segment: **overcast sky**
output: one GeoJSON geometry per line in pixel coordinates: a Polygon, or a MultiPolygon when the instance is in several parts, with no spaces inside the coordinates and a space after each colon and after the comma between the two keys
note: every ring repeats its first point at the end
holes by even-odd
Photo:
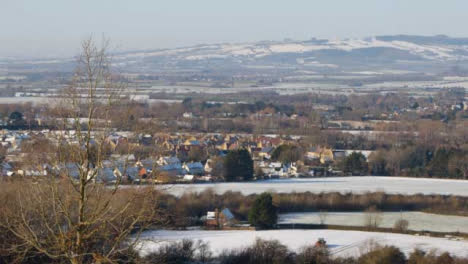
{"type": "Polygon", "coordinates": [[[67,56],[76,54],[81,40],[92,34],[99,36],[103,33],[110,38],[115,48],[120,50],[165,48],[185,46],[202,43],[237,42],[264,40],[278,40],[286,38],[301,39],[308,39],[312,37],[337,38],[362,37],[387,34],[412,34],[427,35],[444,34],[452,36],[468,36],[468,0],[229,0],[56,0],[0,0],[0,56],[67,56]]]}

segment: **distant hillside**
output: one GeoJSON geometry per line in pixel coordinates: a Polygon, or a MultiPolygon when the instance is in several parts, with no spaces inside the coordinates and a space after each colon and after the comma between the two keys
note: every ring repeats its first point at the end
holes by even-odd
{"type": "Polygon", "coordinates": [[[452,38],[445,35],[429,36],[404,35],[397,35],[393,36],[381,36],[375,37],[379,40],[386,41],[402,41],[414,43],[422,45],[468,45],[468,38],[452,38]]]}
{"type": "MultiPolygon", "coordinates": [[[[468,38],[452,38],[442,35],[430,36],[395,35],[397,36],[380,36],[367,38],[335,40],[325,39],[312,39],[304,41],[287,40],[283,41],[265,41],[246,43],[228,43],[210,44],[179,48],[122,52],[114,55],[114,62],[125,71],[138,72],[152,72],[178,70],[200,71],[207,70],[219,72],[253,72],[266,71],[274,69],[295,69],[308,70],[321,73],[327,73],[351,71],[380,71],[421,72],[445,72],[454,67],[468,68],[468,38]]],[[[11,69],[24,67],[30,69],[70,69],[70,60],[59,60],[44,60],[5,62],[11,69]]]]}

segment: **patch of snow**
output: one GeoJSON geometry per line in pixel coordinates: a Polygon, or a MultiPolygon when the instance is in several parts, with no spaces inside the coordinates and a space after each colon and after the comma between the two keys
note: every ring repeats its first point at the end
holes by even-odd
{"type": "Polygon", "coordinates": [[[228,55],[211,54],[207,54],[203,55],[193,55],[185,57],[186,60],[194,60],[211,59],[217,58],[220,59],[228,57],[226,56],[228,55]]]}
{"type": "Polygon", "coordinates": [[[366,71],[359,71],[355,72],[349,72],[353,74],[366,75],[379,75],[384,73],[382,72],[366,71]]]}
{"type": "Polygon", "coordinates": [[[339,257],[354,256],[358,256],[367,251],[371,241],[383,245],[390,245],[398,247],[403,252],[408,255],[416,248],[427,251],[434,250],[439,254],[446,251],[453,255],[461,257],[468,257],[468,241],[455,241],[442,238],[386,233],[355,231],[327,230],[282,230],[260,231],[206,231],[202,230],[186,231],[177,231],[160,230],[156,231],[147,231],[142,234],[142,240],[139,245],[139,251],[143,256],[155,250],[164,243],[179,241],[183,239],[201,240],[208,243],[215,255],[220,254],[223,250],[239,248],[245,247],[253,244],[256,238],[271,240],[275,239],[278,240],[292,250],[299,251],[302,247],[312,245],[320,238],[324,238],[333,256],[339,257]]]}
{"type": "Polygon", "coordinates": [[[315,178],[300,178],[269,180],[250,182],[212,183],[196,184],[181,184],[173,185],[168,191],[176,195],[181,195],[185,192],[200,192],[210,188],[221,194],[228,191],[240,192],[246,195],[265,192],[291,193],[292,192],[311,192],[315,193],[326,192],[339,192],[344,193],[348,192],[359,193],[381,191],[392,194],[432,194],[451,195],[468,196],[468,181],[464,180],[451,180],[443,179],[421,178],[388,177],[372,176],[358,176],[354,177],[337,177],[315,178]]]}
{"type": "Polygon", "coordinates": [[[311,62],[304,63],[304,65],[318,67],[323,67],[334,68],[338,68],[339,66],[335,64],[324,64],[317,61],[309,61],[311,62]]]}
{"type": "MultiPolygon", "coordinates": [[[[446,232],[459,232],[468,233],[468,217],[432,214],[420,212],[384,212],[380,214],[382,220],[378,227],[393,228],[396,221],[403,219],[407,220],[409,224],[408,230],[421,231],[446,232]]],[[[327,212],[324,214],[325,218],[324,224],[332,225],[361,226],[366,226],[366,213],[362,212],[327,212]]],[[[316,212],[308,212],[306,213],[293,213],[281,214],[279,218],[279,223],[286,224],[320,224],[320,213],[316,212]]]]}

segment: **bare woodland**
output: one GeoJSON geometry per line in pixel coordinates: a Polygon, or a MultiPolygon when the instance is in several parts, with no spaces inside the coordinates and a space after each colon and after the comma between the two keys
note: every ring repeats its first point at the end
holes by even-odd
{"type": "MultiPolygon", "coordinates": [[[[138,241],[139,234],[148,224],[156,221],[157,210],[153,207],[157,198],[154,188],[148,187],[120,189],[120,183],[125,180],[126,160],[118,160],[119,164],[105,164],[108,156],[108,137],[112,131],[113,123],[111,116],[117,108],[123,113],[131,112],[131,104],[122,96],[125,91],[125,84],[119,81],[118,77],[111,67],[111,57],[107,54],[108,42],[104,39],[99,46],[94,39],[90,38],[82,43],[82,50],[77,59],[76,71],[66,90],[65,95],[53,110],[57,129],[55,142],[41,153],[35,153],[41,156],[41,161],[48,161],[49,176],[35,181],[25,179],[2,184],[0,212],[0,240],[4,239],[10,242],[6,244],[1,243],[0,253],[9,256],[10,263],[21,263],[41,259],[45,262],[67,263],[113,263],[124,255],[131,255],[132,249],[138,241]],[[108,179],[106,171],[116,166],[120,167],[122,172],[119,177],[108,179]]],[[[126,154],[131,153],[132,145],[127,143],[126,154]]],[[[119,116],[119,121],[125,122],[125,114],[119,116]]],[[[45,163],[38,163],[31,166],[40,166],[45,163]]],[[[31,159],[31,163],[40,161],[31,159]]]]}

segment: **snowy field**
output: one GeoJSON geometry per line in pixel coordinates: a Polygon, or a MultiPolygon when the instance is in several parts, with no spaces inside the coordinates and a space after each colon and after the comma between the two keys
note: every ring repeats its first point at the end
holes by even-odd
{"type": "Polygon", "coordinates": [[[291,249],[296,251],[304,246],[314,244],[318,238],[325,238],[333,256],[357,256],[368,251],[373,242],[382,245],[391,245],[399,247],[404,253],[409,254],[415,247],[427,251],[434,250],[439,253],[447,251],[451,254],[461,257],[468,257],[468,240],[458,241],[441,238],[385,233],[354,231],[324,230],[282,230],[260,231],[206,231],[202,230],[184,231],[173,231],[161,230],[159,231],[150,231],[143,233],[140,249],[141,254],[144,255],[154,250],[163,243],[178,241],[185,239],[201,240],[209,243],[210,248],[216,255],[227,249],[241,248],[253,244],[256,238],[260,238],[269,240],[276,239],[280,241],[291,249]]]}
{"type": "Polygon", "coordinates": [[[199,192],[211,188],[218,193],[221,194],[227,191],[233,191],[240,192],[246,195],[257,193],[268,192],[288,193],[297,192],[312,192],[316,193],[325,192],[340,192],[344,193],[348,192],[359,193],[381,191],[392,194],[434,194],[451,195],[468,196],[468,180],[452,180],[421,178],[385,177],[363,176],[359,177],[340,177],[318,178],[296,179],[284,179],[249,182],[223,183],[189,184],[166,185],[162,188],[166,189],[169,193],[180,195],[186,192],[199,192]]]}
{"type": "MultiPolygon", "coordinates": [[[[380,214],[381,220],[379,227],[392,228],[395,222],[400,219],[404,219],[408,221],[410,230],[419,231],[450,232],[457,232],[468,233],[468,217],[431,214],[420,212],[386,212],[380,214]]],[[[324,214],[325,218],[324,224],[335,225],[358,226],[365,226],[366,220],[366,214],[362,212],[329,212],[324,214]]],[[[313,212],[311,213],[295,213],[281,214],[279,218],[279,223],[284,224],[320,224],[320,220],[319,213],[313,212]]]]}

